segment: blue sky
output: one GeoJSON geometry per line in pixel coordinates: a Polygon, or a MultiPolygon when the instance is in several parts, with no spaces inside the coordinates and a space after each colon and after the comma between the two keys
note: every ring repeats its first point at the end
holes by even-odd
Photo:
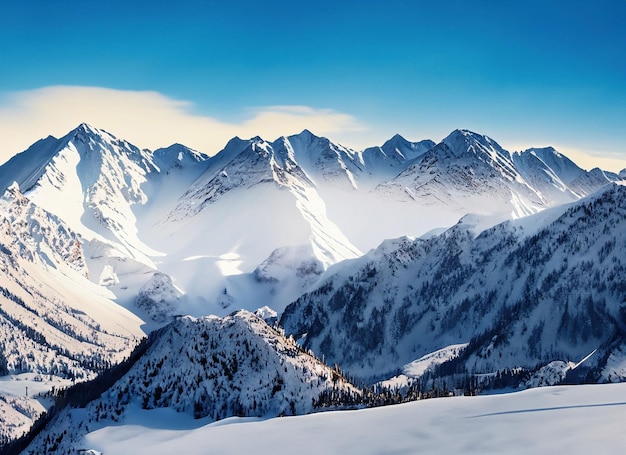
{"type": "MultiPolygon", "coordinates": [[[[196,133],[215,136],[214,142],[202,142],[188,129],[176,127],[176,116],[164,116],[185,136],[175,139],[214,154],[223,143],[218,131],[252,134],[294,133],[311,115],[312,130],[356,148],[378,144],[397,132],[412,140],[428,138],[438,141],[455,128],[467,128],[489,135],[511,151],[532,146],[555,145],[567,153],[615,159],[626,165],[626,0],[501,2],[497,1],[317,1],[313,2],[275,1],[137,1],[82,2],[62,1],[5,2],[0,11],[0,120],[6,125],[1,134],[32,134],[27,144],[46,134],[63,134],[62,118],[72,129],[76,110],[110,125],[96,125],[124,137],[113,120],[101,119],[85,106],[66,113],[61,105],[47,125],[40,106],[62,98],[61,92],[50,98],[44,88],[63,87],[63,96],[79,92],[85,104],[96,105],[82,88],[115,90],[117,95],[128,94],[129,103],[141,103],[145,96],[159,97],[162,108],[177,110],[181,120],[209,118],[225,128],[196,133]],[[32,114],[29,130],[9,125],[18,114],[24,125],[32,114]]],[[[0,153],[17,152],[7,145],[0,153]]],[[[148,123],[151,116],[136,114],[148,123]]],[[[153,146],[147,138],[136,138],[153,146]]]]}

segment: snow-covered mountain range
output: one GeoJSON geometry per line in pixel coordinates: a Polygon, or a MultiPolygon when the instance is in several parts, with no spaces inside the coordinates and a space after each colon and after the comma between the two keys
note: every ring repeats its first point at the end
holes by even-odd
{"type": "MultiPolygon", "coordinates": [[[[491,374],[501,369],[547,367],[544,377],[565,377],[573,367],[605,382],[624,378],[623,314],[623,257],[624,187],[610,184],[624,179],[626,170],[616,174],[596,169],[585,171],[553,148],[536,148],[510,154],[489,137],[459,129],[437,144],[429,140],[411,143],[397,134],[381,146],[355,151],[307,131],[274,140],[234,138],[213,157],[177,144],[151,152],[84,123],[62,138],[46,137],[0,166],[0,341],[0,372],[43,393],[52,387],[89,379],[128,356],[141,339],[154,329],[169,342],[153,341],[165,351],[192,342],[203,346],[213,335],[239,326],[235,339],[251,329],[260,350],[279,345],[308,365],[295,367],[293,383],[292,399],[297,413],[310,412],[310,403],[328,384],[320,379],[312,386],[311,377],[329,377],[327,367],[248,313],[226,316],[241,308],[275,321],[280,315],[283,327],[317,355],[364,380],[386,379],[417,359],[422,372],[433,359],[449,370],[491,374]],[[596,352],[579,368],[578,361],[591,352],[596,352]]],[[[169,395],[169,385],[183,381],[173,372],[182,371],[190,378],[223,364],[207,361],[198,365],[188,345],[179,356],[137,361],[162,365],[152,377],[120,382],[115,393],[146,397],[150,406],[167,406],[186,412],[199,401],[214,419],[217,408],[197,396],[201,388],[190,383],[188,392],[169,395]]],[[[50,402],[17,394],[0,381],[0,406],[5,417],[1,438],[12,439],[28,428],[50,402]]],[[[223,396],[228,415],[257,415],[230,391],[223,396]]],[[[221,339],[215,355],[247,363],[239,348],[221,339]]],[[[255,405],[269,416],[289,411],[263,398],[255,405]]],[[[206,384],[207,397],[233,386],[230,379],[206,384]]],[[[123,413],[128,401],[109,399],[107,414],[123,413]]],[[[239,387],[237,397],[264,394],[239,387]]],[[[281,367],[296,363],[279,355],[281,367]]]]}
{"type": "MultiPolygon", "coordinates": [[[[491,216],[490,223],[534,213],[554,205],[579,199],[619,177],[599,170],[584,171],[554,149],[533,149],[512,155],[490,138],[464,130],[456,130],[438,144],[428,140],[412,143],[397,135],[381,146],[357,152],[307,131],[268,142],[258,137],[247,140],[234,138],[213,158],[178,144],[154,151],[143,150],[102,130],[83,124],[60,139],[44,138],[0,167],[0,192],[15,183],[31,202],[57,216],[82,238],[89,278],[114,293],[119,304],[134,310],[136,297],[156,272],[169,276],[179,298],[169,303],[170,313],[226,314],[236,308],[256,309],[259,291],[269,305],[280,311],[329,265],[356,257],[387,239],[407,235],[416,236],[451,225],[468,212],[491,216]],[[263,281],[253,271],[264,268],[263,281]],[[268,270],[282,271],[269,278],[268,270]],[[301,271],[310,270],[306,278],[301,271]]],[[[164,316],[151,312],[158,320],[164,316]]]]}
{"type": "Polygon", "coordinates": [[[626,311],[625,263],[626,247],[626,186],[612,185],[591,196],[569,205],[560,206],[529,217],[500,224],[481,232],[476,231],[471,219],[463,220],[439,236],[414,240],[404,238],[388,241],[362,257],[331,268],[312,290],[287,307],[280,322],[288,333],[304,338],[304,345],[354,374],[369,379],[388,377],[415,359],[450,345],[469,343],[462,351],[453,372],[494,374],[499,370],[519,368],[531,370],[557,360],[577,362],[591,353],[596,352],[585,364],[585,371],[593,370],[595,380],[624,380],[626,311]]]}

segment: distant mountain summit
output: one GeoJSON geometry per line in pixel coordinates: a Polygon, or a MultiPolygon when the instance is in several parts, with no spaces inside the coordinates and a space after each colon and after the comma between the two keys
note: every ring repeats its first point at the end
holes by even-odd
{"type": "Polygon", "coordinates": [[[436,145],[432,140],[425,140],[418,142],[410,142],[398,134],[396,134],[379,147],[371,147],[364,150],[361,154],[363,163],[367,171],[376,183],[381,183],[381,177],[391,178],[397,175],[411,163],[411,161],[420,157],[430,149],[436,145]]]}
{"type": "Polygon", "coordinates": [[[417,142],[411,142],[407,140],[399,134],[396,134],[384,143],[380,148],[389,156],[394,154],[401,155],[406,160],[412,160],[422,155],[436,145],[432,140],[424,140],[417,142]]]}
{"type": "Polygon", "coordinates": [[[157,171],[150,154],[104,131],[86,124],[82,124],[61,139],[48,138],[35,144],[24,152],[16,156],[0,168],[0,188],[6,188],[15,180],[21,191],[39,206],[61,217],[77,232],[89,238],[114,239],[132,257],[138,257],[142,248],[134,232],[135,218],[131,206],[146,203],[147,197],[142,188],[148,175],[157,171]]]}
{"type": "Polygon", "coordinates": [[[379,186],[376,191],[401,200],[411,200],[420,204],[445,206],[469,213],[488,214],[500,213],[507,216],[519,217],[528,215],[558,204],[573,201],[590,194],[608,183],[620,180],[619,176],[597,170],[585,171],[551,147],[540,149],[532,149],[512,155],[491,138],[466,130],[455,130],[441,142],[422,155],[397,176],[379,186]]]}
{"type": "Polygon", "coordinates": [[[393,179],[379,186],[378,190],[405,199],[421,202],[430,205],[446,205],[470,212],[487,213],[501,212],[521,216],[536,212],[544,206],[543,201],[520,175],[511,159],[510,154],[491,138],[464,130],[456,130],[427,152],[418,160],[393,179]]]}
{"type": "Polygon", "coordinates": [[[158,168],[161,173],[166,172],[170,172],[175,169],[182,169],[188,166],[194,166],[208,160],[209,156],[203,153],[194,150],[181,144],[176,143],[168,147],[155,150],[152,155],[154,163],[158,168]]]}

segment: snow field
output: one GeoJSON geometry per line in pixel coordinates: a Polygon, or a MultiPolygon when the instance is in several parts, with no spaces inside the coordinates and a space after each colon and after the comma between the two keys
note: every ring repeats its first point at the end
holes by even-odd
{"type": "Polygon", "coordinates": [[[461,453],[468,454],[513,454],[546,453],[556,454],[621,453],[626,442],[623,430],[623,418],[626,412],[626,384],[547,387],[500,395],[433,399],[379,408],[353,411],[339,411],[264,420],[232,418],[215,423],[198,426],[198,422],[176,417],[169,411],[134,411],[127,424],[106,427],[87,435],[83,444],[109,454],[133,453],[139,455],[152,455],[184,453],[188,455],[213,453],[228,454],[250,453],[293,454],[344,453],[377,454],[387,453],[408,454],[420,453],[439,454],[461,453]]]}

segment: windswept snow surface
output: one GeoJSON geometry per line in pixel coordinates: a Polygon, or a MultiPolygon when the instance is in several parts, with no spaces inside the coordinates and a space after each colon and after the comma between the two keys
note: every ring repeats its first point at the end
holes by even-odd
{"type": "Polygon", "coordinates": [[[626,440],[623,430],[623,418],[626,412],[626,384],[549,387],[499,395],[434,399],[366,410],[329,412],[302,416],[268,419],[232,418],[210,424],[179,415],[167,409],[148,411],[135,410],[122,425],[106,427],[91,433],[84,439],[84,446],[109,454],[153,455],[183,453],[188,455],[213,453],[228,454],[253,453],[291,454],[346,453],[373,454],[454,453],[475,454],[496,453],[549,453],[553,454],[622,453],[626,440]]]}

